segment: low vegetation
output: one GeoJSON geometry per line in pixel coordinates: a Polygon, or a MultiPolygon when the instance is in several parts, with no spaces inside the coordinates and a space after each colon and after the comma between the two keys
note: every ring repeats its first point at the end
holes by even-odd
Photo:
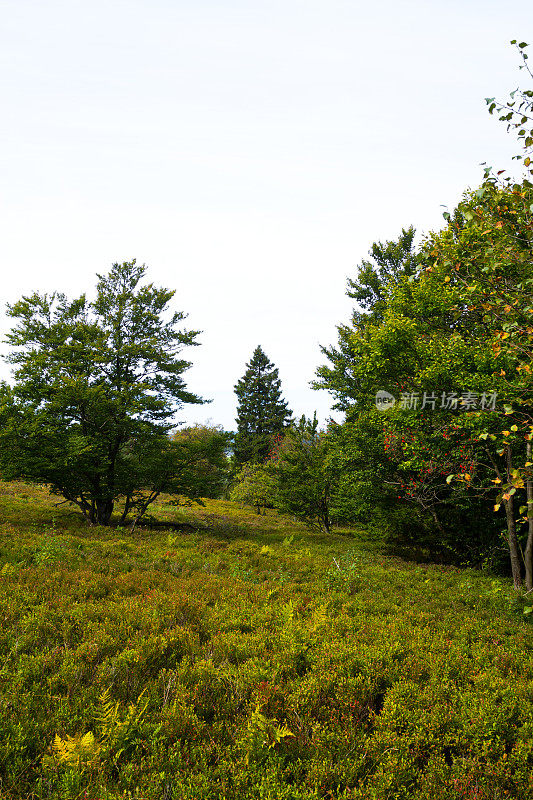
{"type": "Polygon", "coordinates": [[[268,509],[262,517],[231,502],[207,501],[205,507],[176,508],[158,499],[152,523],[135,529],[91,526],[44,490],[6,482],[0,485],[1,661],[0,706],[0,797],[7,798],[114,800],[120,798],[198,800],[205,798],[295,800],[315,798],[471,800],[533,797],[533,644],[528,597],[515,592],[509,580],[449,566],[413,563],[385,553],[372,531],[338,529],[327,537],[268,509]]]}

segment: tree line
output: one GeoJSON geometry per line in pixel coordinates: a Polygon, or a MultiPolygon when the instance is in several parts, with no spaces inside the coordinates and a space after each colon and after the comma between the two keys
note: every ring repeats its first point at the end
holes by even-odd
{"type": "MultiPolygon", "coordinates": [[[[192,363],[182,356],[184,348],[196,346],[198,332],[180,328],[185,314],[168,311],[175,292],[146,283],[146,268],[133,262],[114,264],[108,275],[98,275],[95,300],[34,293],[7,308],[15,324],[7,337],[15,382],[0,388],[0,469],[4,478],[44,482],[66,501],[76,505],[91,524],[109,525],[112,518],[139,520],[162,492],[188,502],[225,493],[262,511],[272,505],[328,532],[337,523],[363,523],[397,546],[433,558],[477,565],[509,563],[515,587],[533,588],[533,403],[531,394],[533,323],[533,193],[531,155],[533,141],[533,89],[514,91],[505,103],[487,97],[488,109],[516,133],[525,151],[516,157],[525,172],[519,181],[487,166],[480,187],[467,191],[455,209],[444,213],[444,227],[417,240],[414,225],[403,229],[395,241],[375,242],[346,287],[354,306],[350,320],[338,326],[337,344],[321,348],[325,363],[318,367],[313,386],[329,391],[344,420],[319,429],[316,416],[295,420],[283,397],[278,370],[258,345],[235,388],[238,402],[237,429],[233,436],[216,427],[175,428],[175,414],[184,404],[205,402],[188,389],[182,376],[192,363]]],[[[525,43],[514,42],[530,77],[525,43]]]]}
{"type": "MultiPolygon", "coordinates": [[[[525,150],[515,157],[525,168],[521,181],[485,166],[483,182],[476,190],[467,191],[455,209],[444,213],[445,226],[416,242],[414,226],[404,228],[396,241],[375,242],[347,286],[347,295],[355,302],[351,320],[338,326],[337,345],[321,348],[327,363],[318,368],[314,386],[330,391],[345,420],[318,433],[315,421],[303,419],[291,429],[273,455],[282,508],[312,516],[327,529],[332,520],[371,524],[392,543],[444,560],[497,567],[509,561],[515,587],[533,588],[533,405],[532,392],[533,290],[533,194],[531,154],[533,143],[533,89],[514,90],[504,103],[487,97],[488,110],[515,131],[525,150]]],[[[529,78],[526,43],[513,41],[529,78]]]]}

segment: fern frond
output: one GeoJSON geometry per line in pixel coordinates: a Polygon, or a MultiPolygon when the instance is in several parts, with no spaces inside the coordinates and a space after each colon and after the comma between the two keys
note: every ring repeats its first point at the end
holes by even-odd
{"type": "Polygon", "coordinates": [[[57,733],[52,744],[52,750],[56,761],[60,764],[75,765],[79,766],[82,762],[87,763],[94,762],[99,753],[100,748],[92,732],[88,732],[85,734],[72,737],[67,735],[65,739],[61,739],[57,733]]]}

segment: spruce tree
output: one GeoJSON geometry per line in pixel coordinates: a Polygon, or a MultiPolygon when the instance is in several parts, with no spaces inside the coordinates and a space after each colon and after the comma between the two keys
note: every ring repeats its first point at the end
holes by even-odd
{"type": "Polygon", "coordinates": [[[255,350],[244,375],[234,387],[238,399],[237,420],[237,430],[234,446],[235,459],[238,465],[249,462],[260,463],[267,460],[274,438],[284,432],[292,413],[282,395],[278,370],[265,354],[259,345],[255,350]]]}

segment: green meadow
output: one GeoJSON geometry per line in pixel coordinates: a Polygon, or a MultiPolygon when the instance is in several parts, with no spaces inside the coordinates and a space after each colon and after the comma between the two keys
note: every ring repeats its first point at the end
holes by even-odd
{"type": "Polygon", "coordinates": [[[263,517],[228,501],[205,501],[205,506],[175,507],[162,500],[154,505],[152,523],[136,530],[90,526],[46,490],[12,482],[0,484],[1,671],[0,690],[0,798],[111,800],[310,799],[390,800],[394,798],[495,800],[533,797],[533,641],[527,596],[513,592],[510,581],[477,571],[405,560],[386,552],[374,530],[338,529],[326,537],[270,510],[263,517]]]}

